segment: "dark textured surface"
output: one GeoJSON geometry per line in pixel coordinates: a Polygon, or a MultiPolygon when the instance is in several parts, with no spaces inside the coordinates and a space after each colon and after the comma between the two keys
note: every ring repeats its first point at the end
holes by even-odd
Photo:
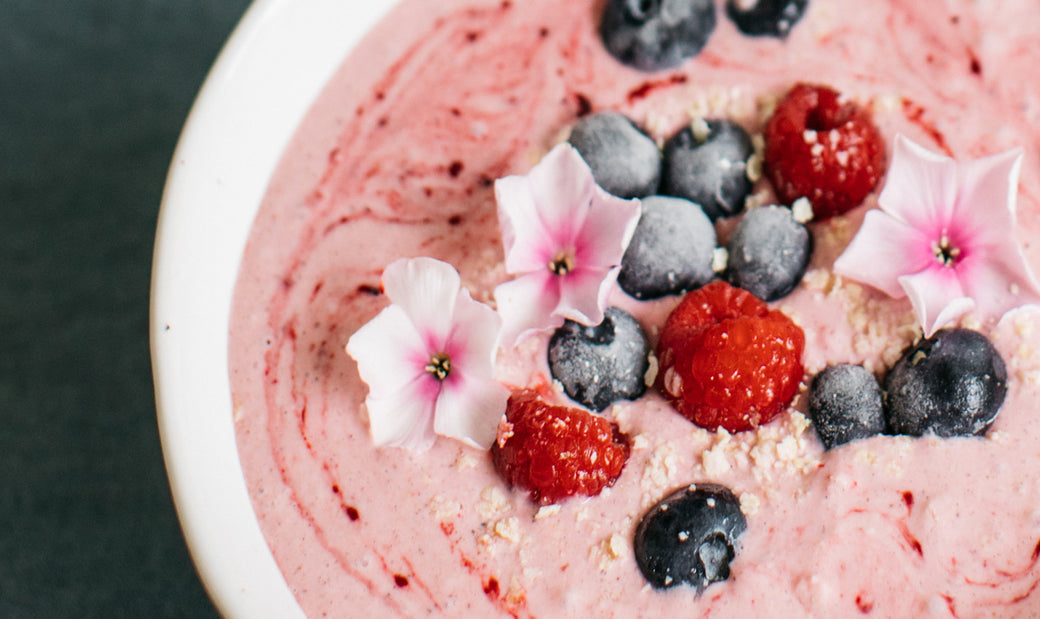
{"type": "Polygon", "coordinates": [[[177,138],[192,101],[219,49],[248,4],[246,0],[0,0],[0,387],[0,617],[203,617],[216,615],[195,575],[176,519],[163,467],[155,417],[147,336],[149,278],[154,228],[165,175],[177,138]]]}

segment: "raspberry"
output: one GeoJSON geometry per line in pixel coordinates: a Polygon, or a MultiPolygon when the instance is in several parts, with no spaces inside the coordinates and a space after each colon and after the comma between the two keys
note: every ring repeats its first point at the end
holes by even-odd
{"type": "Polygon", "coordinates": [[[547,404],[534,390],[524,390],[512,393],[507,405],[505,432],[500,432],[499,439],[491,448],[492,461],[499,474],[511,486],[528,490],[532,501],[544,505],[553,504],[573,495],[594,496],[613,484],[619,476],[629,456],[630,446],[627,436],[621,433],[615,424],[602,417],[581,409],[547,404]]]}
{"type": "Polygon", "coordinates": [[[797,391],[804,372],[801,360],[804,344],[804,332],[780,311],[773,310],[749,293],[721,281],[716,281],[685,296],[667,320],[660,337],[658,348],[660,389],[682,415],[699,426],[712,430],[722,427],[731,432],[748,430],[770,421],[790,403],[797,391]]]}
{"type": "Polygon", "coordinates": [[[767,174],[780,200],[789,206],[800,197],[807,197],[812,205],[816,219],[823,219],[843,213],[859,205],[878,183],[885,164],[884,142],[868,111],[854,102],[844,101],[836,91],[820,86],[798,84],[780,101],[766,126],[764,158],[767,174]]]}

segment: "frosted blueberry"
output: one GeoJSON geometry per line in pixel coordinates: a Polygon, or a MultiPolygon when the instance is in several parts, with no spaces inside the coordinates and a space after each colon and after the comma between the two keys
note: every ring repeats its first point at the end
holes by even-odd
{"type": "Polygon", "coordinates": [[[740,0],[728,0],[726,6],[727,14],[741,32],[750,36],[771,36],[783,38],[787,36],[791,28],[802,18],[808,4],[808,0],[757,0],[750,6],[740,0]]]}
{"type": "Polygon", "coordinates": [[[858,439],[869,437],[883,432],[885,424],[882,392],[874,375],[862,366],[845,363],[831,366],[816,375],[810,388],[808,412],[819,437],[827,449],[858,439]]]}
{"type": "Polygon", "coordinates": [[[632,239],[622,259],[618,283],[625,292],[638,299],[651,299],[672,294],[680,294],[700,287],[713,279],[712,259],[716,244],[716,232],[711,222],[698,205],[679,198],[652,196],[642,200],[642,214],[632,239]]]}
{"type": "Polygon", "coordinates": [[[687,199],[701,205],[707,215],[713,220],[734,215],[743,210],[746,198],[753,186],[747,175],[747,161],[754,151],[750,137],[742,127],[728,120],[707,120],[696,134],[691,127],[684,128],[667,141],[664,147],[664,168],[662,178],[662,193],[687,199]]]}
{"type": "Polygon", "coordinates": [[[812,235],[805,225],[795,220],[790,209],[782,206],[771,205],[753,209],[744,215],[730,239],[728,247],[728,262],[726,278],[732,285],[743,288],[763,300],[769,302],[783,297],[790,293],[801,280],[805,273],[811,257],[813,245],[812,235]]]}
{"type": "Polygon", "coordinates": [[[646,513],[636,529],[634,540],[634,552],[637,564],[647,581],[655,588],[667,588],[681,584],[691,585],[701,592],[712,583],[729,579],[731,562],[735,557],[737,540],[747,527],[746,519],[740,509],[739,501],[728,488],[717,484],[699,484],[677,490],[663,499],[646,513]]]}
{"type": "Polygon", "coordinates": [[[600,27],[600,34],[606,48],[619,62],[643,71],[656,71],[675,67],[701,51],[716,26],[714,0],[607,0],[600,27]]]}
{"type": "Polygon", "coordinates": [[[581,155],[590,168],[597,184],[607,192],[622,198],[643,197],[657,192],[661,175],[661,157],[659,149],[653,140],[641,131],[626,117],[619,112],[607,111],[587,116],[579,120],[573,128],[568,141],[581,155]]]}
{"type": "Polygon", "coordinates": [[[942,437],[977,435],[984,434],[996,417],[1006,394],[1007,373],[1004,361],[989,340],[978,332],[961,328],[946,328],[910,347],[896,363],[885,378],[886,413],[889,430],[895,433],[919,436],[929,433],[942,437]]]}
{"type": "Polygon", "coordinates": [[[616,307],[607,307],[602,323],[594,326],[585,326],[569,320],[556,330],[549,343],[548,360],[552,377],[560,382],[569,397],[594,411],[601,411],[614,402],[621,400],[633,400],[644,394],[647,387],[645,377],[649,364],[650,345],[640,325],[631,315],[616,307]]]}

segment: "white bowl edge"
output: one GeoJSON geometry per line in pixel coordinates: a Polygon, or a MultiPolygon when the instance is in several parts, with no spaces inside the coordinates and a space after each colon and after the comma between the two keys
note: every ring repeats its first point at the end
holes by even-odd
{"type": "Polygon", "coordinates": [[[178,516],[197,571],[218,610],[226,617],[304,617],[266,544],[253,511],[238,457],[229,384],[227,344],[231,301],[239,263],[253,219],[284,148],[313,101],[349,51],[389,8],[392,2],[357,2],[353,0],[257,0],[247,11],[214,64],[191,111],[173,157],[159,213],[152,268],[150,334],[157,415],[163,455],[178,516]]]}

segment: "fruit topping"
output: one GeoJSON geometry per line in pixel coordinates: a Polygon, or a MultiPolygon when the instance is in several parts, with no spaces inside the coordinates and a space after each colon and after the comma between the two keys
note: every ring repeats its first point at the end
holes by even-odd
{"type": "Polygon", "coordinates": [[[626,117],[618,112],[606,111],[582,118],[573,127],[568,141],[574,146],[591,169],[596,183],[607,192],[622,198],[642,197],[657,193],[661,175],[661,154],[655,142],[638,128],[626,117]]]}
{"type": "Polygon", "coordinates": [[[562,384],[568,396],[590,409],[601,411],[617,400],[632,400],[642,396],[646,389],[645,376],[649,366],[650,345],[640,325],[631,315],[615,307],[608,307],[602,323],[587,327],[568,319],[554,334],[549,342],[548,359],[552,376],[562,384]]]}
{"type": "Polygon", "coordinates": [[[735,558],[737,540],[747,527],[746,519],[740,509],[739,501],[728,488],[717,484],[697,484],[676,491],[663,499],[646,513],[636,529],[634,540],[634,552],[637,563],[646,580],[655,588],[667,588],[680,584],[690,584],[700,592],[712,583],[729,579],[731,562],[735,558]]]}
{"type": "Polygon", "coordinates": [[[883,172],[885,160],[883,139],[869,112],[858,104],[845,100],[838,92],[826,87],[799,83],[780,101],[766,126],[764,160],[767,174],[780,200],[789,205],[802,196],[811,202],[816,219],[823,219],[845,212],[859,205],[876,186],[883,172]]]}
{"type": "Polygon", "coordinates": [[[696,289],[715,278],[712,263],[717,240],[714,227],[700,206],[684,199],[659,196],[652,196],[642,200],[642,214],[632,239],[623,257],[617,283],[625,292],[637,299],[652,299],[696,289]]]}
{"type": "Polygon", "coordinates": [[[882,392],[875,376],[862,366],[847,363],[830,366],[815,376],[809,391],[808,413],[825,448],[830,449],[851,441],[876,435],[884,431],[885,427],[882,392]]]}
{"type": "Polygon", "coordinates": [[[600,26],[600,34],[607,51],[623,64],[648,72],[672,68],[701,51],[716,26],[714,0],[607,0],[600,26]]]}
{"type": "Polygon", "coordinates": [[[745,0],[728,0],[726,6],[727,14],[741,32],[750,36],[763,36],[786,37],[791,29],[802,17],[808,4],[808,0],[755,0],[752,4],[745,0]]]}
{"type": "Polygon", "coordinates": [[[493,465],[503,479],[512,487],[529,491],[531,500],[542,505],[552,504],[574,495],[594,496],[613,484],[619,476],[629,456],[630,448],[628,437],[620,432],[615,424],[602,417],[581,409],[548,404],[532,389],[512,393],[507,405],[506,420],[491,451],[493,465]]]}
{"type": "Polygon", "coordinates": [[[805,225],[795,220],[790,209],[782,206],[771,205],[753,209],[744,215],[731,237],[728,246],[728,261],[726,277],[731,284],[746,289],[759,298],[768,302],[784,297],[791,292],[804,276],[812,253],[813,241],[811,233],[805,225]]]}
{"type": "Polygon", "coordinates": [[[753,186],[747,175],[747,160],[755,152],[750,137],[742,127],[728,120],[700,120],[680,131],[667,141],[664,147],[664,168],[661,193],[685,198],[699,204],[712,220],[737,214],[744,208],[745,200],[753,186]]]}
{"type": "Polygon", "coordinates": [[[685,296],[669,316],[662,330],[657,349],[660,389],[682,415],[699,426],[712,430],[722,427],[731,432],[748,430],[771,420],[788,405],[796,393],[803,375],[802,356],[805,338],[802,330],[780,311],[771,309],[750,293],[721,281],[715,281],[685,296]]]}
{"type": "Polygon", "coordinates": [[[946,328],[910,347],[896,363],[885,378],[886,412],[889,429],[894,433],[920,436],[930,432],[942,437],[982,435],[994,420],[1005,397],[1007,375],[1004,361],[989,340],[978,332],[960,328],[946,328]]]}

